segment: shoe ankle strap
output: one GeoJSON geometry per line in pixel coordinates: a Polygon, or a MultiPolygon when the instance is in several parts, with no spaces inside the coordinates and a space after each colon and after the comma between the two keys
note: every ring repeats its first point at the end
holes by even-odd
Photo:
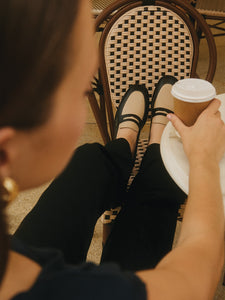
{"type": "Polygon", "coordinates": [[[173,113],[173,111],[169,109],[162,107],[156,107],[158,108],[153,108],[152,111],[152,117],[158,114],[162,114],[165,115],[169,113],[173,113]]]}
{"type": "Polygon", "coordinates": [[[120,118],[119,122],[120,124],[124,122],[131,121],[137,124],[138,127],[142,121],[142,120],[138,115],[134,114],[123,114],[125,115],[121,115],[120,118]]]}

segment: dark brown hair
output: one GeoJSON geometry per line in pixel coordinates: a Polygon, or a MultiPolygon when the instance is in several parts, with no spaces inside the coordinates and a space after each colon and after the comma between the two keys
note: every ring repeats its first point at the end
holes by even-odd
{"type": "MultiPolygon", "coordinates": [[[[5,126],[9,126],[19,129],[29,129],[43,124],[48,118],[51,111],[52,97],[51,97],[62,79],[68,67],[66,63],[68,57],[70,38],[77,13],[80,0],[1,0],[0,3],[0,127],[5,126]]],[[[6,266],[8,248],[7,247],[7,239],[6,226],[4,218],[4,203],[0,199],[0,283],[4,274],[6,266]]]]}

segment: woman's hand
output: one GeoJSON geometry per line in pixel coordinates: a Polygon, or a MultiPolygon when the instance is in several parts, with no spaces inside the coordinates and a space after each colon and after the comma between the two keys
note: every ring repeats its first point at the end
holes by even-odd
{"type": "Polygon", "coordinates": [[[201,114],[194,125],[190,127],[185,126],[181,120],[173,114],[169,114],[168,117],[182,138],[183,146],[190,163],[189,184],[189,194],[184,216],[180,235],[177,246],[165,256],[153,270],[140,271],[137,274],[145,283],[149,299],[212,299],[219,281],[224,260],[224,210],[220,185],[220,180],[219,163],[225,151],[225,125],[218,110],[220,106],[220,101],[215,98],[210,104],[201,114]],[[196,284],[199,280],[201,277],[201,284],[196,284]]]}
{"type": "Polygon", "coordinates": [[[177,131],[180,135],[182,140],[185,152],[190,162],[208,161],[212,161],[218,163],[221,159],[225,151],[225,125],[221,118],[221,114],[218,110],[221,104],[220,100],[214,99],[205,110],[201,113],[196,122],[193,126],[189,127],[185,126],[181,120],[177,116],[173,114],[169,114],[168,117],[177,131]]]}

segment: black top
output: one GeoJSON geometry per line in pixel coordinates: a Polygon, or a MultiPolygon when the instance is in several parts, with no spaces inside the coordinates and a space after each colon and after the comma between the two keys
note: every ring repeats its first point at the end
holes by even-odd
{"type": "Polygon", "coordinates": [[[16,238],[14,236],[11,241],[11,249],[37,262],[43,268],[35,283],[29,291],[19,294],[11,299],[14,300],[27,300],[31,299],[46,300],[71,300],[89,300],[87,299],[95,300],[116,300],[146,300],[146,291],[144,283],[135,275],[130,272],[122,272],[118,266],[114,264],[103,264],[99,266],[92,263],[84,263],[78,266],[66,265],[64,262],[63,257],[60,251],[53,249],[44,249],[29,247],[16,238]]]}

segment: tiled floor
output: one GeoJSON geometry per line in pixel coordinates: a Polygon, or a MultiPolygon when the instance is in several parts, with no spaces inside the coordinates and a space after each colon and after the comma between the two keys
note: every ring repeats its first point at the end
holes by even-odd
{"type": "MultiPolygon", "coordinates": [[[[36,189],[22,193],[20,194],[18,198],[9,208],[10,232],[14,232],[14,231],[22,219],[33,206],[44,189],[45,189],[46,185],[36,189]]],[[[214,81],[213,82],[216,88],[218,94],[225,93],[225,37],[216,37],[216,42],[218,53],[218,64],[214,81]]],[[[84,130],[83,134],[79,141],[78,145],[82,144],[86,142],[102,142],[95,120],[91,111],[88,104],[88,114],[86,126],[84,130]]],[[[101,251],[101,246],[102,226],[100,222],[98,222],[95,231],[93,240],[88,257],[88,259],[98,263],[100,257],[101,251]]],[[[205,40],[201,40],[201,46],[199,60],[198,73],[201,78],[205,78],[206,68],[206,64],[207,54],[205,51],[205,40]]],[[[220,282],[215,300],[220,300],[225,299],[225,287],[222,286],[220,282]]],[[[180,224],[178,224],[178,232],[179,230],[180,224]]]]}

